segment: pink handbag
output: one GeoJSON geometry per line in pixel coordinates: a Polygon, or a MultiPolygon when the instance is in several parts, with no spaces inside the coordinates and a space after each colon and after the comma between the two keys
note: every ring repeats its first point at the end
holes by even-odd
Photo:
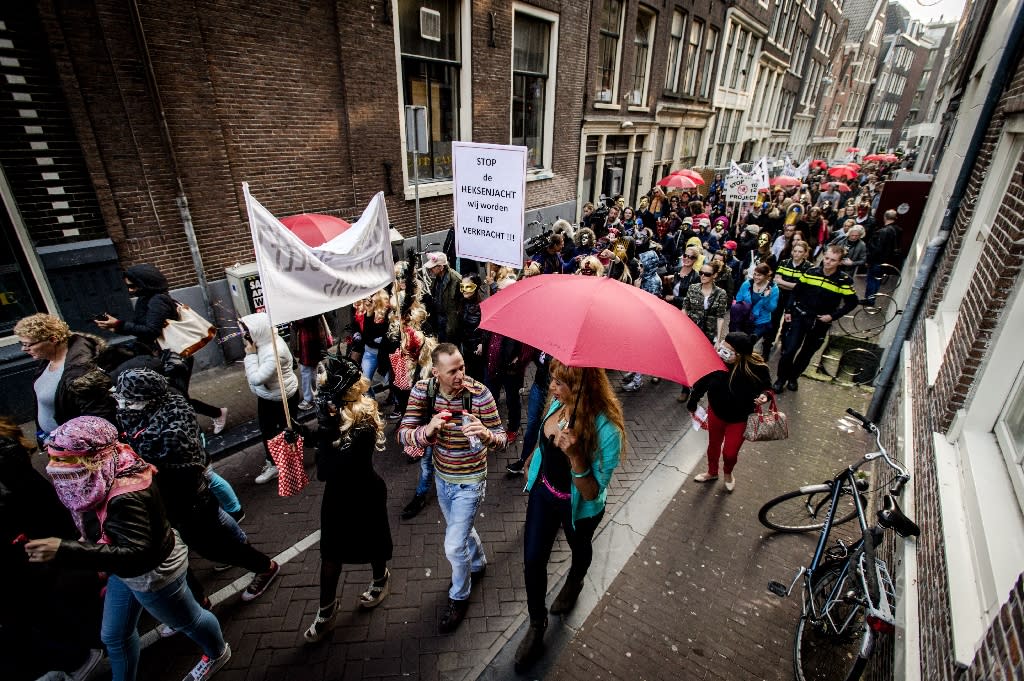
{"type": "Polygon", "coordinates": [[[283,431],[266,443],[275,465],[278,469],[278,496],[287,497],[295,495],[302,491],[309,481],[304,465],[303,452],[303,439],[301,435],[294,435],[294,442],[289,442],[288,431],[283,431]]]}

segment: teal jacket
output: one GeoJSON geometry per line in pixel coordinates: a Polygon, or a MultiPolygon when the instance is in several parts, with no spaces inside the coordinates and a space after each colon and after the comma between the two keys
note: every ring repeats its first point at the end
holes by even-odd
{"type": "MultiPolygon", "coordinates": [[[[618,430],[604,414],[600,414],[597,419],[598,451],[593,455],[592,473],[599,486],[598,495],[592,500],[584,500],[573,484],[571,491],[572,520],[574,525],[577,519],[591,517],[601,512],[605,506],[608,486],[613,472],[619,463],[622,446],[622,439],[618,430]]],[[[539,476],[541,468],[542,452],[538,443],[531,460],[525,490],[529,491],[539,476]]],[[[544,418],[544,422],[555,411],[563,405],[557,400],[553,400],[544,418]]],[[[540,437],[544,437],[542,423],[540,437]]]]}

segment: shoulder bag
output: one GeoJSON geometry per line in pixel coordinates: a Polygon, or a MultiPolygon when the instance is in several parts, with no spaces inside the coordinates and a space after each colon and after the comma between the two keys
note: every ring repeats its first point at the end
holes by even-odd
{"type": "Polygon", "coordinates": [[[187,357],[197,352],[208,344],[216,335],[216,327],[185,304],[177,303],[178,319],[168,319],[157,342],[161,349],[174,351],[183,357],[187,357]]]}

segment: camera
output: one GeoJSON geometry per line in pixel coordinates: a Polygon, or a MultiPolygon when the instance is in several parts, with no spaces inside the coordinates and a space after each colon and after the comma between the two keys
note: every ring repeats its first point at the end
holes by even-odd
{"type": "Polygon", "coordinates": [[[552,242],[553,230],[547,230],[526,240],[524,244],[524,250],[526,255],[531,257],[545,250],[552,242]]]}

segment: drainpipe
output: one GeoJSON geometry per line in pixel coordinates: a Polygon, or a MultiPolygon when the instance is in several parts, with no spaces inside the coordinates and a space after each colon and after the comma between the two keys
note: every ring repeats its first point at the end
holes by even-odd
{"type": "Polygon", "coordinates": [[[160,131],[168,153],[172,172],[177,185],[176,201],[182,221],[193,264],[197,273],[200,291],[207,314],[213,313],[213,309],[208,290],[208,283],[185,191],[175,153],[154,69],[138,6],[137,0],[132,0],[130,4],[133,26],[143,58],[146,77],[158,114],[160,131]]]}
{"type": "Polygon", "coordinates": [[[957,177],[938,233],[929,243],[920,265],[905,309],[879,376],[875,382],[875,392],[868,408],[867,418],[877,421],[888,398],[902,351],[902,347],[919,318],[926,293],[930,288],[936,265],[944,251],[984,139],[1001,96],[1007,86],[1011,69],[1017,65],[1024,35],[1024,5],[1018,5],[1009,37],[985,98],[979,118],[970,140],[964,160],[957,177]]]}

